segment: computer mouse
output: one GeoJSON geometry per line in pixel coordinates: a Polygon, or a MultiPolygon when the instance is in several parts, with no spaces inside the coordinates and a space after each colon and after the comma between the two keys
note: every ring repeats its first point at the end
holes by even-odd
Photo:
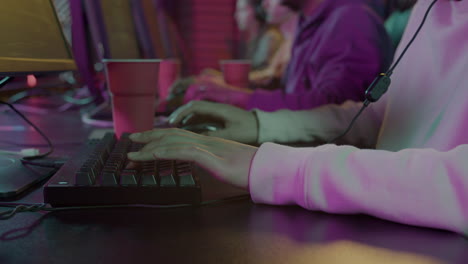
{"type": "Polygon", "coordinates": [[[200,133],[210,131],[216,131],[222,128],[223,127],[219,124],[213,123],[200,123],[196,124],[192,124],[186,125],[181,127],[181,129],[187,130],[196,133],[200,133]]]}

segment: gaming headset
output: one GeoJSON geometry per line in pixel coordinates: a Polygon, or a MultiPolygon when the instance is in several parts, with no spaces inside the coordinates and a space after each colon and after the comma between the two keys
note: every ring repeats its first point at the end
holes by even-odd
{"type": "Polygon", "coordinates": [[[267,15],[265,10],[262,4],[263,0],[249,0],[250,4],[254,7],[254,13],[256,20],[263,24],[266,23],[267,19],[267,15]]]}
{"type": "MultiPolygon", "coordinates": [[[[350,123],[347,129],[341,134],[332,140],[327,143],[333,143],[340,139],[348,133],[357,119],[366,107],[372,103],[377,102],[387,91],[391,83],[391,76],[394,70],[397,66],[403,57],[418,35],[424,24],[431,10],[435,4],[439,0],[434,0],[430,5],[425,14],[421,23],[413,36],[406,46],[403,51],[393,65],[384,73],[380,73],[378,77],[374,79],[374,80],[365,92],[365,99],[361,108],[350,123]]],[[[461,0],[453,0],[456,1],[463,1],[461,0]]]]}

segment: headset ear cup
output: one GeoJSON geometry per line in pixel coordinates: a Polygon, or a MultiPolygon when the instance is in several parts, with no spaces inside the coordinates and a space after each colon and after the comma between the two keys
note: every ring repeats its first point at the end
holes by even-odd
{"type": "Polygon", "coordinates": [[[257,20],[258,20],[262,22],[266,22],[267,18],[267,15],[265,10],[261,4],[260,2],[260,4],[256,6],[255,11],[257,20]]]}
{"type": "Polygon", "coordinates": [[[263,0],[250,0],[250,3],[253,8],[255,15],[255,19],[261,23],[262,24],[266,23],[267,15],[265,10],[263,7],[263,3],[262,5],[263,0]]]}
{"type": "Polygon", "coordinates": [[[392,9],[395,9],[401,11],[405,11],[412,8],[415,4],[416,4],[417,0],[392,0],[394,1],[390,1],[391,5],[392,5],[392,9]]]}

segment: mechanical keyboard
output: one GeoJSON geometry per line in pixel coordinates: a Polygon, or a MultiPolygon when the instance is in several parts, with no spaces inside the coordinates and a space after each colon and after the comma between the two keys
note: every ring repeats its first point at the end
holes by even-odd
{"type": "Polygon", "coordinates": [[[126,133],[118,141],[113,133],[108,133],[101,139],[93,139],[86,143],[81,150],[77,152],[76,156],[67,161],[60,169],[46,184],[44,188],[44,202],[56,206],[116,205],[137,204],[166,205],[177,204],[199,204],[201,200],[200,179],[192,173],[192,164],[187,162],[160,160],[139,163],[128,169],[127,153],[140,149],[144,145],[133,143],[126,133]]]}

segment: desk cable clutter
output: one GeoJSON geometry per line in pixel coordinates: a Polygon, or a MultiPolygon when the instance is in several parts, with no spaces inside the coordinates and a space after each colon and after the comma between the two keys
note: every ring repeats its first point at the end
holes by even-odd
{"type": "MultiPolygon", "coordinates": [[[[1,101],[0,100],[0,104],[3,104],[7,106],[17,114],[26,122],[36,130],[44,139],[47,143],[49,150],[46,152],[42,154],[38,153],[35,155],[29,156],[31,155],[26,155],[20,160],[24,163],[27,163],[32,165],[36,165],[40,166],[40,163],[32,162],[32,160],[44,158],[48,156],[52,153],[53,153],[54,149],[52,142],[50,140],[38,127],[19,111],[11,104],[7,102],[1,101]]],[[[0,89],[4,87],[7,83],[14,79],[12,78],[14,77],[4,77],[0,82],[0,89]]],[[[34,151],[27,151],[28,153],[26,154],[30,154],[34,151]]]]}

